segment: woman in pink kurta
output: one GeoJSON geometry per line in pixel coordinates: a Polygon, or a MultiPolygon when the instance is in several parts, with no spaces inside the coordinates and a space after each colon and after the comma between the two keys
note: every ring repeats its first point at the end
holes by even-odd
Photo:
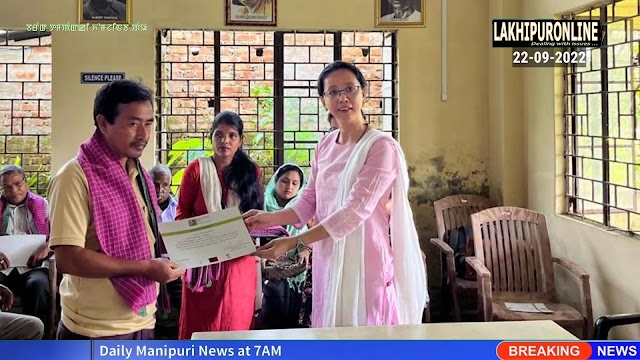
{"type": "MultiPolygon", "coordinates": [[[[409,321],[404,314],[400,322],[398,315],[398,299],[403,299],[405,305],[412,302],[410,308],[422,307],[426,300],[426,281],[424,277],[424,268],[419,264],[415,271],[422,274],[422,280],[418,280],[413,286],[424,287],[424,296],[419,294],[407,302],[408,293],[397,297],[394,269],[394,255],[396,248],[392,249],[390,221],[387,205],[392,192],[400,178],[404,179],[399,168],[399,158],[406,173],[406,166],[397,142],[392,137],[376,135],[377,130],[370,129],[361,110],[364,100],[365,80],[361,72],[351,64],[343,62],[334,62],[323,71],[318,82],[318,90],[324,105],[337,120],[339,129],[323,137],[317,144],[310,179],[306,189],[290,209],[269,213],[253,210],[244,214],[245,221],[249,227],[265,227],[277,224],[305,224],[315,216],[319,223],[308,231],[294,238],[284,238],[273,241],[257,251],[256,256],[273,258],[296,246],[300,248],[313,247],[313,259],[312,326],[391,325],[410,322],[415,323],[415,315],[409,321]],[[330,298],[330,294],[336,295],[336,275],[331,273],[338,263],[348,262],[353,259],[336,260],[340,242],[352,241],[354,231],[361,231],[362,237],[364,297],[365,316],[349,316],[349,305],[359,302],[352,298],[342,302],[348,292],[341,288],[337,301],[330,298]],[[347,163],[364,154],[364,158],[349,188],[345,191],[344,178],[354,166],[347,169],[347,163]],[[373,141],[367,145],[366,152],[355,153],[359,140],[373,141]],[[333,311],[327,311],[327,306],[345,307],[333,311]],[[336,313],[334,320],[325,318],[336,313]]],[[[419,260],[420,252],[412,217],[413,232],[411,248],[415,250],[419,260]]],[[[353,268],[352,263],[337,269],[353,268]]],[[[407,278],[403,270],[403,281],[407,278]]]]}
{"type": "Polygon", "coordinates": [[[342,145],[336,142],[339,132],[333,132],[320,140],[317,146],[308,188],[292,207],[303,225],[315,215],[328,233],[331,239],[313,244],[313,265],[312,326],[321,322],[319,309],[324,301],[323,285],[327,283],[329,267],[327,261],[332,255],[333,239],[342,239],[360,225],[364,225],[365,247],[365,279],[367,314],[367,325],[391,325],[397,323],[393,279],[392,255],[389,237],[389,218],[386,208],[391,192],[391,186],[397,175],[397,165],[395,159],[395,147],[388,138],[382,138],[376,141],[368,155],[364,168],[358,175],[355,185],[349,195],[351,199],[345,206],[335,211],[330,212],[335,203],[339,183],[342,173],[355,145],[342,145]]]}

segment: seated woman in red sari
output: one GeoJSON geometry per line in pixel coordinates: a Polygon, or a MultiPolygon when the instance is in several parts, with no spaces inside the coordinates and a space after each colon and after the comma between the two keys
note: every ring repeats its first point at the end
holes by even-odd
{"type": "MultiPolygon", "coordinates": [[[[260,179],[261,175],[257,166],[241,148],[243,140],[243,122],[238,114],[231,112],[221,112],[214,119],[210,133],[215,153],[214,157],[202,157],[190,163],[184,173],[181,184],[176,219],[185,219],[221,210],[228,207],[239,206],[241,212],[254,208],[262,208],[264,197],[260,179]]],[[[188,270],[183,278],[182,303],[179,325],[179,339],[190,339],[193,332],[216,331],[247,330],[251,328],[254,315],[256,296],[257,268],[258,260],[253,256],[246,256],[221,263],[188,270]]]]}

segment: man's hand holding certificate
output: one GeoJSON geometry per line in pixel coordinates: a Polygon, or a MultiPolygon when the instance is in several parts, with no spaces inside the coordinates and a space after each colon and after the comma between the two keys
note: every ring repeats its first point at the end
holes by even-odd
{"type": "Polygon", "coordinates": [[[182,268],[188,269],[226,261],[241,257],[255,252],[256,247],[243,221],[242,216],[237,206],[213,213],[178,221],[159,223],[159,230],[163,237],[164,242],[170,258],[182,268]]]}

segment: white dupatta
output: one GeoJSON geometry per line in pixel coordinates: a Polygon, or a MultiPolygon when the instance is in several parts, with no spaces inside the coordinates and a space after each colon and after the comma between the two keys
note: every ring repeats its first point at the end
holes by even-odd
{"type": "MultiPolygon", "coordinates": [[[[391,243],[393,256],[394,282],[398,320],[398,324],[421,324],[423,309],[429,300],[426,275],[417,233],[408,197],[409,182],[407,165],[401,147],[395,142],[399,174],[392,189],[391,234],[391,243]]],[[[333,255],[329,262],[329,279],[326,289],[327,293],[322,312],[323,323],[317,326],[322,327],[349,326],[367,326],[367,318],[365,285],[364,226],[362,225],[344,239],[335,239],[333,243],[333,255]]],[[[344,204],[374,142],[387,134],[372,129],[367,132],[357,144],[347,163],[342,175],[342,180],[339,186],[335,210],[344,204]]]]}
{"type": "MultiPolygon", "coordinates": [[[[200,157],[198,160],[200,168],[200,177],[201,189],[208,214],[222,210],[222,187],[218,178],[216,166],[211,157],[200,157]]],[[[260,262],[257,260],[257,280],[256,289],[255,310],[261,309],[262,299],[262,284],[260,262]]],[[[235,192],[229,189],[227,195],[226,208],[240,205],[240,200],[235,192]]]]}

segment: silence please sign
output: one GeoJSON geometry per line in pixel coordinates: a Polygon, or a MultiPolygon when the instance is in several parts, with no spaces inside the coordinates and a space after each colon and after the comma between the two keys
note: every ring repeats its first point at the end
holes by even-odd
{"type": "Polygon", "coordinates": [[[94,73],[86,73],[82,72],[81,75],[81,84],[85,84],[108,83],[113,81],[125,79],[125,72],[94,73]]]}

